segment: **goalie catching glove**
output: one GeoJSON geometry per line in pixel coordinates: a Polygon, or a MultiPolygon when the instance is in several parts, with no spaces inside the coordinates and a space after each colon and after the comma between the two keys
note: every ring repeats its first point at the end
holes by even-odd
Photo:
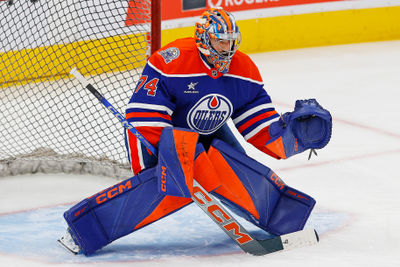
{"type": "Polygon", "coordinates": [[[291,156],[302,152],[308,149],[319,149],[325,147],[330,140],[332,131],[332,118],[329,112],[321,106],[319,104],[315,99],[309,99],[307,100],[297,100],[295,104],[295,108],[293,112],[289,112],[282,115],[279,121],[272,123],[269,128],[269,134],[271,138],[265,145],[267,149],[274,153],[281,158],[287,158],[291,156]]]}

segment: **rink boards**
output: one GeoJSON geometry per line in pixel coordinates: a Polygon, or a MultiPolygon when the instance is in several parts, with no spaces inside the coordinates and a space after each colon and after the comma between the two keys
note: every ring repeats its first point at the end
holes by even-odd
{"type": "MultiPolygon", "coordinates": [[[[233,12],[237,19],[242,36],[242,43],[240,48],[243,52],[248,53],[330,45],[400,39],[400,25],[398,21],[400,14],[400,0],[381,1],[371,0],[357,0],[355,1],[338,1],[330,2],[238,11],[233,12]]],[[[29,47],[24,44],[29,38],[15,48],[5,47],[0,48],[0,88],[12,85],[36,81],[56,79],[67,76],[70,69],[75,66],[84,74],[100,74],[99,71],[108,72],[114,69],[132,69],[141,66],[145,63],[145,52],[140,45],[132,45],[140,39],[146,38],[145,34],[124,35],[120,32],[110,31],[110,36],[101,38],[95,35],[88,40],[80,40],[70,43],[63,42],[62,38],[54,44],[46,44],[40,47],[29,47]],[[90,52],[91,47],[96,47],[96,53],[90,52]],[[82,48],[88,51],[76,51],[77,47],[82,48]],[[129,54],[129,60],[122,55],[129,54]],[[103,43],[105,48],[100,48],[103,43]],[[132,63],[132,59],[138,60],[132,63]]],[[[199,16],[166,20],[162,22],[162,45],[181,37],[193,36],[194,32],[193,27],[199,16]]],[[[124,18],[121,14],[120,22],[121,26],[124,18]]]]}

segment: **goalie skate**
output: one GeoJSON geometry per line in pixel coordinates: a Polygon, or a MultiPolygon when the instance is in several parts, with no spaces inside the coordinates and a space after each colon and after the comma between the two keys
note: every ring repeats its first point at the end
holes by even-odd
{"type": "Polygon", "coordinates": [[[71,235],[69,229],[67,229],[66,233],[57,241],[66,249],[74,254],[78,254],[80,251],[80,247],[76,244],[71,235]]]}

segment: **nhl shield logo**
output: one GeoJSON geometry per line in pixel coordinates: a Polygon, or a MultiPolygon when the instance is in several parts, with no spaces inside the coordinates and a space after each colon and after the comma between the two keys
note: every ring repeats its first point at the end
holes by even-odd
{"type": "Polygon", "coordinates": [[[231,102],[224,96],[217,94],[209,94],[200,99],[192,108],[189,112],[187,116],[187,122],[190,128],[202,134],[206,135],[211,134],[221,127],[227,120],[232,115],[233,109],[231,102]]]}

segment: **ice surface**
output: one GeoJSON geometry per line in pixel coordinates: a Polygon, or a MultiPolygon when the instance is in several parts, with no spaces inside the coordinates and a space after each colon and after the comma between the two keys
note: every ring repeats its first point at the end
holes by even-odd
{"type": "Polygon", "coordinates": [[[326,267],[349,266],[400,266],[400,228],[400,197],[399,193],[400,177],[397,165],[400,161],[400,108],[398,103],[400,96],[400,41],[383,42],[324,47],[255,54],[250,55],[259,67],[269,93],[279,112],[291,111],[296,99],[315,98],[333,114],[333,135],[330,144],[308,162],[306,152],[284,161],[277,161],[246,145],[248,152],[261,162],[276,171],[286,183],[313,196],[318,201],[307,227],[315,227],[320,233],[321,240],[318,245],[260,257],[243,254],[194,204],[167,218],[116,242],[92,257],[75,256],[60,248],[55,240],[64,230],[65,225],[62,219],[62,213],[69,205],[115,183],[114,179],[104,177],[40,174],[0,178],[0,266],[150,266],[246,266],[322,266],[326,267]]]}

